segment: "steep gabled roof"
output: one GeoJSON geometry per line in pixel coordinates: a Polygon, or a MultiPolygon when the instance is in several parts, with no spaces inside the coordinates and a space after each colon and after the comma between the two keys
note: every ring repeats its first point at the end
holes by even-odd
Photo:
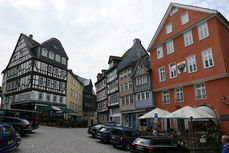
{"type": "Polygon", "coordinates": [[[122,57],[122,61],[119,63],[118,67],[118,71],[120,71],[137,61],[139,57],[144,57],[142,56],[148,55],[148,54],[145,49],[142,45],[140,40],[139,39],[135,39],[134,42],[135,42],[133,46],[124,53],[122,57]]]}
{"type": "Polygon", "coordinates": [[[134,69],[132,75],[133,77],[135,74],[135,73],[137,70],[138,65],[141,64],[147,69],[147,71],[151,70],[150,57],[151,56],[146,55],[148,56],[144,56],[140,58],[136,61],[134,69]]]}
{"type": "Polygon", "coordinates": [[[12,54],[9,61],[8,62],[8,63],[6,67],[2,72],[3,74],[8,67],[12,59],[16,49],[17,49],[18,43],[21,38],[25,41],[26,46],[30,52],[31,56],[34,56],[33,52],[31,52],[31,49],[40,45],[40,44],[31,38],[22,33],[21,33],[16,44],[12,54]]]}
{"type": "Polygon", "coordinates": [[[61,43],[58,39],[54,38],[52,38],[42,43],[41,44],[40,46],[45,48],[50,51],[55,51],[55,53],[59,54],[59,55],[68,59],[68,57],[61,43]]]}
{"type": "Polygon", "coordinates": [[[121,61],[122,59],[122,57],[116,56],[110,56],[108,62],[108,64],[113,60],[121,61]]]}
{"type": "Polygon", "coordinates": [[[191,10],[207,13],[212,14],[216,14],[219,12],[216,10],[200,7],[194,6],[181,4],[175,3],[170,3],[170,4],[159,25],[159,26],[156,31],[147,49],[147,51],[150,51],[152,46],[154,45],[154,43],[156,40],[161,30],[164,25],[164,24],[168,17],[170,13],[172,8],[174,7],[186,9],[191,10]]]}

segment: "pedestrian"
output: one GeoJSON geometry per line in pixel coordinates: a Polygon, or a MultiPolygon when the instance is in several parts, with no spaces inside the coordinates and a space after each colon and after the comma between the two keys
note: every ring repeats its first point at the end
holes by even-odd
{"type": "Polygon", "coordinates": [[[223,135],[222,138],[222,143],[224,146],[222,153],[229,153],[229,136],[227,135],[223,135]]]}

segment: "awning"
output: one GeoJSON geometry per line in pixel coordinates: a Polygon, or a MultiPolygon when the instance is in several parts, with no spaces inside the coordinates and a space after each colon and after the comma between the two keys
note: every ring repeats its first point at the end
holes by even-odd
{"type": "Polygon", "coordinates": [[[47,106],[46,106],[38,108],[38,110],[50,110],[51,111],[52,110],[54,111],[58,111],[62,110],[58,107],[49,105],[47,106]]]}
{"type": "Polygon", "coordinates": [[[162,118],[162,117],[167,115],[170,113],[168,111],[158,108],[156,108],[151,111],[138,118],[139,119],[150,119],[154,118],[155,114],[157,114],[158,118],[162,118]]]}
{"type": "Polygon", "coordinates": [[[216,117],[211,115],[209,112],[208,114],[206,110],[205,112],[203,108],[195,108],[188,106],[184,106],[186,107],[183,107],[179,109],[178,110],[168,114],[169,115],[167,115],[162,118],[175,119],[190,119],[192,116],[192,118],[197,120],[200,119],[215,119],[216,117]]]}
{"type": "Polygon", "coordinates": [[[63,108],[61,111],[61,109],[56,113],[62,113],[66,114],[71,113],[78,113],[72,110],[67,108],[63,108]]]}

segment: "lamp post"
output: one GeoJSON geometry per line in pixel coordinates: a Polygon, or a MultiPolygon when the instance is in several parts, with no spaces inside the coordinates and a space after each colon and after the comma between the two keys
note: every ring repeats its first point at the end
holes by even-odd
{"type": "Polygon", "coordinates": [[[190,130],[192,132],[190,132],[193,137],[193,118],[194,117],[190,116],[191,125],[190,130]]]}

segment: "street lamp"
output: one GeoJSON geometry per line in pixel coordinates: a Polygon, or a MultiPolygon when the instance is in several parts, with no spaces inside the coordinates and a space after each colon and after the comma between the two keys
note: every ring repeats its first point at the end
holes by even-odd
{"type": "Polygon", "coordinates": [[[192,132],[190,132],[193,137],[193,116],[190,116],[191,125],[190,130],[192,132]]]}

